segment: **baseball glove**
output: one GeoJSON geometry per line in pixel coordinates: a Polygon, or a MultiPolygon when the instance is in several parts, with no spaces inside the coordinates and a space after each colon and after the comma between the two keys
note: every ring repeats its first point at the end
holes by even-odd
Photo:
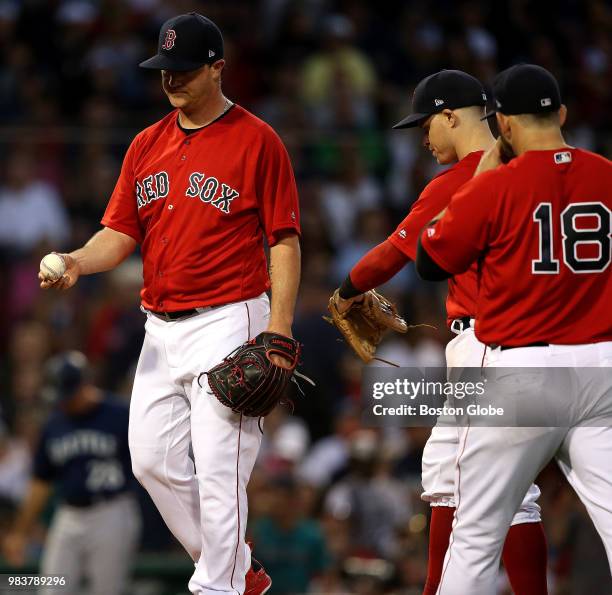
{"type": "Polygon", "coordinates": [[[294,339],[270,332],[263,332],[255,338],[243,344],[231,353],[218,365],[200,375],[198,384],[202,375],[207,375],[210,388],[217,399],[236,413],[254,417],[266,417],[279,402],[289,402],[285,397],[288,386],[294,380],[294,374],[313,382],[295,371],[301,351],[300,344],[294,339]],[[273,364],[269,356],[273,354],[277,354],[286,358],[291,362],[289,370],[273,364]]]}
{"type": "Polygon", "coordinates": [[[375,352],[385,332],[390,329],[403,333],[407,332],[408,326],[405,320],[400,317],[394,304],[374,290],[367,291],[362,302],[354,302],[349,309],[343,313],[338,311],[339,293],[337,289],[329,300],[328,309],[332,317],[323,317],[338,329],[346,341],[353,350],[364,362],[368,363],[375,359],[375,352]]]}

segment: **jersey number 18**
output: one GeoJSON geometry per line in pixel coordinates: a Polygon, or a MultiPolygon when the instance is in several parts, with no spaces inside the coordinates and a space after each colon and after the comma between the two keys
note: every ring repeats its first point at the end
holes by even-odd
{"type": "MultiPolygon", "coordinates": [[[[598,273],[604,271],[611,262],[611,211],[600,201],[590,203],[570,203],[561,214],[562,251],[564,264],[574,273],[598,273]],[[587,258],[578,256],[578,249],[580,245],[597,245],[597,257],[587,258]],[[576,229],[577,218],[597,218],[597,226],[581,229],[576,229]]],[[[553,234],[552,203],[541,202],[533,212],[533,219],[539,226],[539,258],[532,261],[532,274],[557,274],[559,270],[559,260],[553,257],[554,249],[553,234]]]]}

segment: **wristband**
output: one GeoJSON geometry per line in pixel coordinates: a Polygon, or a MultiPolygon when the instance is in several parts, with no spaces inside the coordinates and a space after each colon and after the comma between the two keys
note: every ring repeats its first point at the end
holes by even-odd
{"type": "Polygon", "coordinates": [[[349,299],[360,295],[364,292],[356,288],[353,284],[349,274],[343,282],[339,289],[339,296],[343,299],[349,299]]]}

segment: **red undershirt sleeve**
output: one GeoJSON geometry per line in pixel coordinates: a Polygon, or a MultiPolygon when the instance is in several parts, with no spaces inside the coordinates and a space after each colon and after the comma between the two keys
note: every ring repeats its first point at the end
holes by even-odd
{"type": "Polygon", "coordinates": [[[410,260],[404,253],[396,248],[388,239],[368,252],[353,268],[350,273],[350,279],[355,288],[363,292],[367,291],[385,283],[398,273],[410,260]]]}

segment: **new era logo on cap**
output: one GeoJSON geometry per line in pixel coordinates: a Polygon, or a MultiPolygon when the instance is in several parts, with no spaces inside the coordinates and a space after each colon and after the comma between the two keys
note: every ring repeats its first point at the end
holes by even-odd
{"type": "Polygon", "coordinates": [[[542,98],[540,101],[541,106],[545,107],[547,106],[551,106],[552,104],[552,99],[550,98],[542,98]]]}
{"type": "Polygon", "coordinates": [[[208,55],[209,59],[210,58],[215,56],[215,52],[213,50],[209,50],[208,55]]]}
{"type": "Polygon", "coordinates": [[[412,100],[412,114],[408,116],[392,127],[396,129],[407,128],[419,126],[431,116],[447,109],[451,110],[474,106],[483,106],[486,102],[486,97],[482,84],[474,77],[464,72],[456,70],[443,70],[427,77],[420,81],[415,89],[412,100]]]}

